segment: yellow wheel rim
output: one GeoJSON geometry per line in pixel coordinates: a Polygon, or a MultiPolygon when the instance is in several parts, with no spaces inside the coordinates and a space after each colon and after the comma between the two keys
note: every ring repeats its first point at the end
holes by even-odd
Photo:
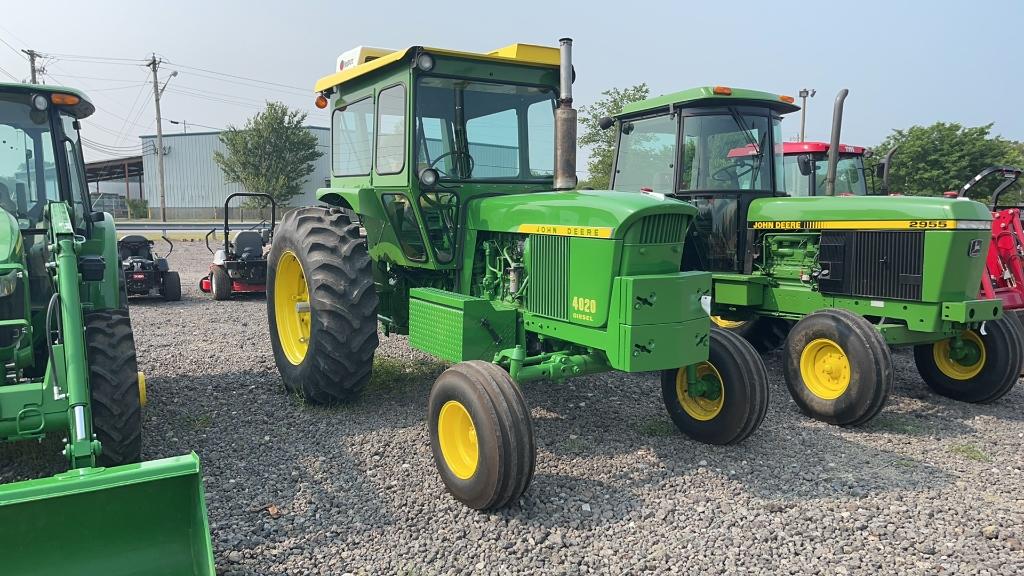
{"type": "Polygon", "coordinates": [[[978,346],[979,353],[977,361],[969,365],[961,363],[951,357],[951,338],[933,343],[933,358],[936,365],[943,374],[953,379],[960,380],[968,380],[977,376],[982,370],[986,361],[986,349],[980,336],[971,329],[962,333],[961,338],[978,346]]]}
{"type": "Polygon", "coordinates": [[[310,314],[308,290],[303,269],[295,254],[290,251],[284,251],[279,259],[274,284],[274,302],[277,333],[283,353],[293,365],[299,365],[307,354],[310,335],[310,314]]]}
{"type": "Polygon", "coordinates": [[[145,375],[142,371],[138,371],[137,376],[140,404],[141,406],[145,406],[148,400],[147,395],[146,383],[146,379],[145,375]]]}
{"type": "Polygon", "coordinates": [[[848,388],[851,380],[851,368],[850,361],[841,347],[831,339],[825,338],[820,338],[812,341],[805,346],[800,357],[800,369],[802,380],[811,393],[824,400],[833,400],[843,395],[848,388]]]}
{"type": "Polygon", "coordinates": [[[738,321],[730,320],[723,318],[720,316],[712,315],[711,318],[712,321],[716,326],[727,329],[735,329],[740,327],[747,323],[742,320],[738,321]]]}
{"type": "Polygon", "coordinates": [[[703,421],[710,421],[719,415],[724,405],[725,395],[724,382],[716,368],[706,361],[697,365],[696,370],[698,378],[710,375],[714,376],[722,386],[721,393],[717,399],[713,400],[700,396],[693,396],[688,393],[688,381],[685,367],[678,369],[676,376],[676,393],[679,404],[688,415],[696,420],[703,421]]]}
{"type": "Polygon", "coordinates": [[[438,416],[437,431],[440,448],[446,465],[456,477],[464,480],[472,477],[476,473],[479,457],[479,452],[477,436],[473,420],[464,405],[457,401],[453,400],[447,402],[442,406],[438,416]]]}

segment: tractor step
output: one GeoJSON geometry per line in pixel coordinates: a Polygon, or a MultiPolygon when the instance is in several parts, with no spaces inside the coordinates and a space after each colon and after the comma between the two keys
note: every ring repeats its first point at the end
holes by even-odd
{"type": "Polygon", "coordinates": [[[199,459],[195,453],[186,455],[108,468],[90,468],[73,470],[47,478],[0,485],[0,539],[6,550],[17,550],[18,554],[5,554],[2,562],[4,574],[34,575],[55,574],[101,574],[112,576],[144,573],[150,575],[211,575],[215,573],[199,459]],[[70,536],[74,542],[73,553],[59,553],[57,541],[70,536]]]}

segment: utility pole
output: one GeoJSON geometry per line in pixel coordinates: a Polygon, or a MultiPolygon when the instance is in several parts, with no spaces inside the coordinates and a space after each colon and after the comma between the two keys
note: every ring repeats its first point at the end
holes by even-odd
{"type": "Polygon", "coordinates": [[[809,90],[805,88],[799,91],[799,95],[802,100],[801,110],[800,139],[801,142],[805,141],[805,123],[807,107],[807,101],[808,97],[814,97],[817,91],[813,89],[809,90]]]}
{"type": "Polygon", "coordinates": [[[160,65],[162,61],[157,59],[154,52],[150,61],[147,66],[152,70],[152,75],[156,121],[156,146],[158,181],[158,190],[160,202],[160,207],[161,221],[166,222],[167,218],[164,173],[164,165],[163,161],[164,151],[162,140],[162,126],[160,102],[164,90],[171,77],[177,76],[177,71],[174,70],[162,87],[159,85],[158,72],[160,65]]]}
{"type": "Polygon", "coordinates": [[[30,68],[30,82],[37,85],[39,76],[45,73],[45,69],[41,66],[37,67],[37,58],[41,58],[42,54],[30,49],[23,49],[22,52],[29,56],[30,68]]]}

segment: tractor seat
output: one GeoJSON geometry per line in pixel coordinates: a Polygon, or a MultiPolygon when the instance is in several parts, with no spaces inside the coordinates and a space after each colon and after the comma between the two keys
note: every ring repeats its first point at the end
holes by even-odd
{"type": "Polygon", "coordinates": [[[118,248],[119,256],[122,261],[134,257],[148,260],[152,260],[152,255],[151,251],[152,241],[141,235],[128,235],[121,238],[118,242],[118,248]]]}
{"type": "Polygon", "coordinates": [[[261,232],[250,230],[237,232],[233,242],[235,255],[238,260],[246,261],[253,260],[259,260],[263,258],[263,250],[264,242],[261,232]]]}

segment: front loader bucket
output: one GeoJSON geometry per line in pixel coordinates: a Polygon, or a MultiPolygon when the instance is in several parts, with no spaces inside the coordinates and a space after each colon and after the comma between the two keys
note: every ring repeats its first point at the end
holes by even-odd
{"type": "Polygon", "coordinates": [[[199,459],[195,452],[187,455],[115,467],[74,470],[48,478],[19,482],[0,486],[0,574],[24,575],[72,574],[113,576],[126,575],[215,575],[199,459]]]}

